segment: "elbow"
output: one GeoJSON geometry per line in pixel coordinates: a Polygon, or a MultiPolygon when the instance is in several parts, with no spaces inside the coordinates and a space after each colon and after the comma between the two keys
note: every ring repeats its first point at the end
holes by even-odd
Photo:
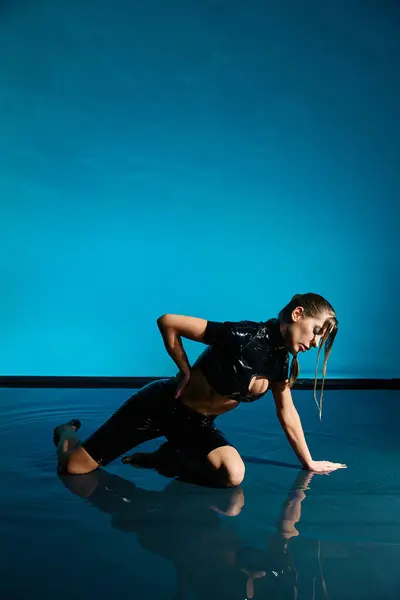
{"type": "Polygon", "coordinates": [[[159,327],[165,324],[167,320],[169,315],[168,314],[164,314],[157,318],[157,324],[159,327]]]}
{"type": "Polygon", "coordinates": [[[170,314],[165,314],[160,316],[157,320],[157,325],[160,332],[163,337],[168,335],[173,332],[175,332],[173,320],[173,316],[170,314]]]}

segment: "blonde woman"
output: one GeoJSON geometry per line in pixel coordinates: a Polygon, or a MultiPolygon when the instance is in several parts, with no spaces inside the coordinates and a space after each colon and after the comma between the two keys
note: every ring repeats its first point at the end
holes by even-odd
{"type": "Polygon", "coordinates": [[[245,466],[238,451],[215,425],[216,418],[244,403],[258,400],[271,389],[279,422],[303,468],[313,472],[327,473],[347,466],[340,463],[314,460],[308,448],[299,416],[292,399],[291,390],[299,374],[298,354],[318,347],[317,365],[321,349],[325,347],[321,396],[318,405],[320,417],[322,413],[322,395],[327,362],[338,328],[336,314],[330,303],[317,293],[296,294],[277,317],[262,321],[215,322],[196,317],[168,314],[161,316],[157,322],[167,351],[179,369],[177,377],[154,381],[136,392],[97,430],[81,443],[78,438],[79,421],[75,419],[54,429],[54,440],[57,446],[58,468],[61,473],[76,474],[88,473],[109,463],[145,441],[164,436],[168,441],[155,453],[148,454],[138,453],[123,458],[124,463],[153,467],[162,457],[163,453],[174,453],[177,459],[197,476],[201,473],[207,485],[229,487],[238,486],[244,479],[245,466]],[[190,365],[181,338],[197,341],[207,346],[192,366],[190,365]],[[292,359],[289,372],[289,355],[292,359]]]}

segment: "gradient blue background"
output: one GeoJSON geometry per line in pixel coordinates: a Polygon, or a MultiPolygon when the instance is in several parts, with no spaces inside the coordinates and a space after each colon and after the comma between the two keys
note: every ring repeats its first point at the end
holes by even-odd
{"type": "MultiPolygon", "coordinates": [[[[312,291],[326,295],[337,311],[341,329],[328,366],[328,377],[400,377],[397,354],[399,270],[398,232],[400,179],[398,165],[400,87],[399,80],[399,9],[396,0],[300,1],[185,0],[118,2],[27,0],[1,3],[0,15],[0,295],[1,327],[0,362],[2,375],[165,376],[177,370],[164,349],[155,321],[160,314],[171,312],[224,320],[263,320],[275,315],[294,293],[312,291]]],[[[315,354],[302,358],[301,376],[314,376],[315,354]]],[[[194,359],[202,348],[187,341],[188,358],[194,359]]]]}

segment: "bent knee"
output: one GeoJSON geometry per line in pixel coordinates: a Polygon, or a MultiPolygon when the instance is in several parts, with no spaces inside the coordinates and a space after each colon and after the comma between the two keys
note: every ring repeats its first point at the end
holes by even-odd
{"type": "Polygon", "coordinates": [[[208,456],[208,461],[216,472],[219,483],[225,487],[235,487],[241,484],[245,475],[245,465],[238,451],[233,446],[226,446],[213,450],[208,456]]]}
{"type": "Polygon", "coordinates": [[[245,466],[242,461],[235,465],[231,465],[225,468],[226,472],[226,480],[225,482],[227,487],[237,487],[243,482],[245,474],[245,466]]]}
{"type": "Polygon", "coordinates": [[[81,475],[89,473],[93,471],[99,467],[99,464],[93,459],[90,456],[83,448],[76,448],[71,453],[62,469],[64,473],[71,475],[81,475]]]}

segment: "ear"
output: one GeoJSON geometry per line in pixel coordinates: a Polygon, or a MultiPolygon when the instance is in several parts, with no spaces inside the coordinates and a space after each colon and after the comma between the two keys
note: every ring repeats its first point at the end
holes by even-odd
{"type": "Polygon", "coordinates": [[[304,308],[300,306],[298,307],[296,307],[292,312],[292,321],[295,322],[302,318],[304,315],[304,308]]]}

